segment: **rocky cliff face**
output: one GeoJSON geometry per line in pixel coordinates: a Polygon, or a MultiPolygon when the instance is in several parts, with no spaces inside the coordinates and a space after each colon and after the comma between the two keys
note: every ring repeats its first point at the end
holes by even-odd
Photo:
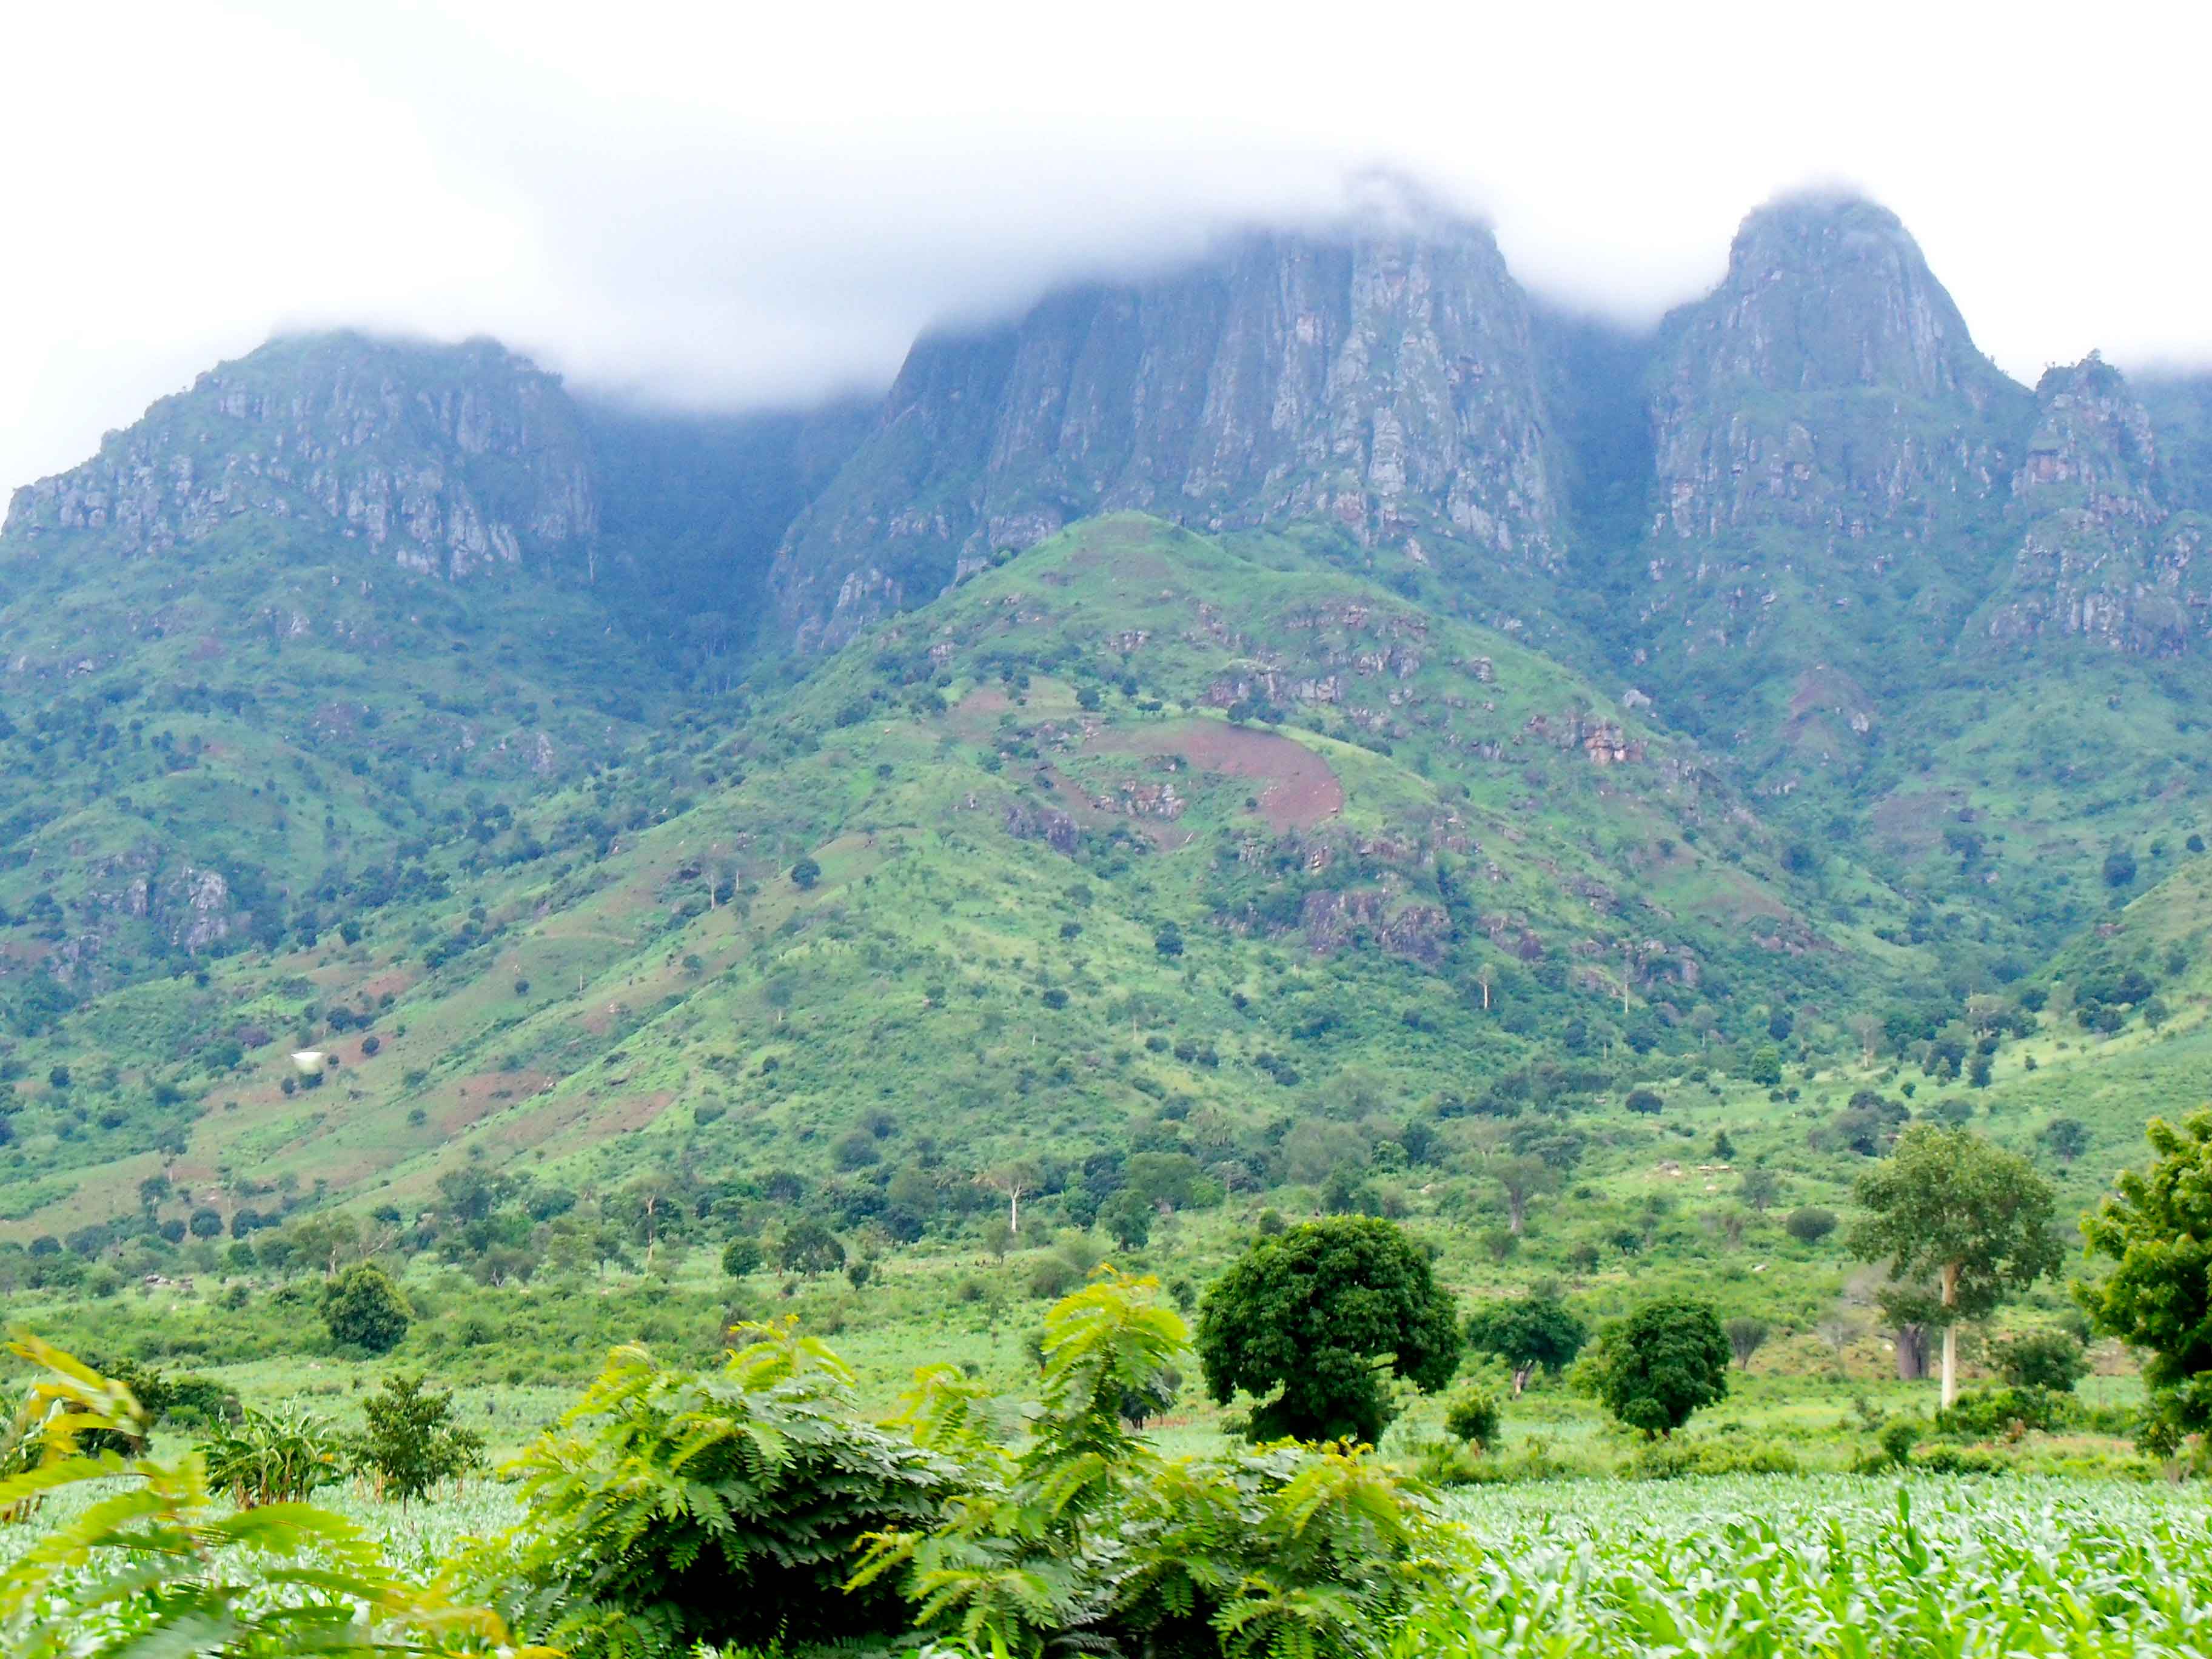
{"type": "Polygon", "coordinates": [[[872,435],[783,541],[774,581],[782,621],[801,646],[833,647],[876,615],[926,600],[997,552],[1029,546],[1073,520],[1105,510],[1135,507],[1208,530],[1323,520],[1390,559],[1528,573],[1555,569],[1562,555],[1557,454],[1543,415],[1526,302],[1486,230],[1435,222],[1349,228],[1340,235],[1250,235],[1201,264],[1139,285],[1086,288],[1050,296],[1015,325],[975,336],[924,340],[908,358],[872,435]]]}
{"type": "Polygon", "coordinates": [[[1978,618],[1980,631],[2001,643],[2074,636],[2137,656],[2178,656],[2202,641],[2212,615],[2212,581],[2204,560],[2211,523],[2197,511],[2172,511],[2165,497],[2165,474],[2149,412],[2120,374],[2093,356],[2080,364],[2048,372],[2037,389],[2039,418],[2010,486],[2016,510],[2025,521],[2005,585],[1978,618]]]}
{"type": "Polygon", "coordinates": [[[140,423],[106,439],[98,456],[76,469],[16,490],[1,535],[17,553],[33,555],[76,536],[130,556],[165,554],[204,538],[231,520],[258,514],[327,528],[405,568],[455,579],[592,537],[598,525],[594,487],[575,416],[557,380],[488,341],[447,349],[337,334],[278,341],[203,375],[190,390],[156,404],[140,423]]]}
{"type": "Polygon", "coordinates": [[[1656,452],[1647,566],[1657,612],[1669,612],[1717,646],[1777,623],[1771,608],[1791,599],[1831,605],[2003,500],[2026,412],[2024,394],[1974,349],[1962,319],[1901,224],[1883,209],[1847,198],[1787,201],[1752,215],[1735,238],[1727,276],[1714,294],[1669,318],[1652,409],[1656,452]]]}

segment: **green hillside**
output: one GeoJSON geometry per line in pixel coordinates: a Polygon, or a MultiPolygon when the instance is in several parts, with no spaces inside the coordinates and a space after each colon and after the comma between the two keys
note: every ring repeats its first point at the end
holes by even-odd
{"type": "MultiPolygon", "coordinates": [[[[460,1158],[528,1152],[582,1170],[656,1162],[667,1136],[725,1168],[868,1169],[903,1146],[851,1146],[856,1100],[974,1167],[1020,1151],[1094,1151],[1146,1115],[1206,1113],[1230,1178],[1261,1182],[1267,1158],[1240,1140],[1285,1116],[1384,1115],[1479,1096],[1500,1071],[1560,1054],[1601,1079],[1642,1053],[1743,1034],[1796,1004],[1826,1004],[1897,953],[1799,912],[1770,842],[1688,750],[1599,707],[1591,690],[1544,659],[1261,541],[1235,549],[1128,517],[1081,527],[874,634],[731,732],[709,715],[678,716],[672,740],[566,787],[519,768],[535,793],[518,817],[479,790],[475,815],[419,807],[430,831],[398,880],[363,900],[359,844],[323,828],[324,892],[239,951],[59,1012],[15,1047],[15,1231],[119,1209],[165,1144],[173,1179],[325,1182],[335,1194],[415,1191],[460,1158]],[[341,1065],[324,1086],[286,1097],[291,1048],[327,1045],[341,1065]]],[[[161,773],[167,822],[240,823],[229,764],[161,773]]],[[[391,814],[374,766],[331,769],[391,814]]],[[[424,739],[374,726],[358,748],[424,739]]]]}

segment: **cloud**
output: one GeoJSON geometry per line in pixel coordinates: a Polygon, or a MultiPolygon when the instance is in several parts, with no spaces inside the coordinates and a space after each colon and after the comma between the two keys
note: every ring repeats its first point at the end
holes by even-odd
{"type": "Polygon", "coordinates": [[[1571,302],[1642,322],[1715,279],[1741,213],[1781,190],[1842,178],[1886,201],[1917,234],[1987,350],[2023,379],[2098,346],[2116,361],[2212,361],[2212,314],[2200,301],[2212,232],[2195,212],[2194,75],[2208,25],[2161,12],[2159,50],[2140,51],[2125,12],[2007,7],[2001,28],[1968,7],[1459,8],[1373,12],[1321,6],[792,8],[485,3],[47,9],[14,28],[11,98],[0,112],[13,252],[0,265],[0,479],[15,482],[71,464],[155,396],[280,328],[349,323],[447,337],[492,332],[584,382],[675,404],[736,406],[885,383],[919,329],[1018,307],[1054,280],[1186,256],[1223,223],[1327,213],[1362,168],[1394,165],[1492,222],[1518,275],[1571,302]]]}

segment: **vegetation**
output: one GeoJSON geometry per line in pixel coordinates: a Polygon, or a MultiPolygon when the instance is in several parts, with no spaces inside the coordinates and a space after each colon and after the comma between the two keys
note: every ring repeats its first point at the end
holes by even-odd
{"type": "Polygon", "coordinates": [[[2212,1111],[2198,1111],[2178,1127],[2154,1117],[2146,1127],[2155,1158],[2148,1170],[2124,1172],[2117,1192],[2082,1224],[2089,1249],[2116,1264],[2106,1278],[2076,1286],[2077,1296],[2097,1328],[2122,1338],[2147,1356],[2143,1371],[2156,1411],[2147,1428],[2147,1443],[2170,1455],[2188,1435],[2212,1431],[2212,1111]]]}
{"type": "Polygon", "coordinates": [[[2062,1249],[2053,1233],[2055,1194],[2021,1156],[1992,1146],[1971,1132],[1923,1125],[1905,1132],[1889,1160],[1861,1178],[1856,1196],[1869,1213],[1852,1234],[1852,1248],[1861,1257],[1885,1261],[1893,1283],[1885,1306],[1901,1322],[1941,1327],[1943,1334],[1942,1404],[1948,1408],[1957,1398],[1956,1335],[1960,1320],[1986,1318],[2008,1293],[2021,1290],[2058,1267],[2062,1249]]]}
{"type": "Polygon", "coordinates": [[[1591,1361],[1593,1390],[1617,1419],[1650,1438],[1672,1436],[1697,1410],[1726,1398],[1732,1349],[1712,1307],[1699,1301],[1679,1300],[1651,1303],[1601,1332],[1591,1361]]]}
{"type": "Polygon", "coordinates": [[[1379,1438],[1391,1415],[1377,1375],[1382,1367],[1428,1391],[1443,1388],[1457,1367],[1460,1341],[1452,1304],[1436,1285],[1428,1260],[1417,1245],[1390,1223],[1366,1218],[1342,1218],[1293,1226],[1278,1237],[1258,1238],[1206,1294],[1196,1344],[1209,1390],[1224,1405],[1241,1392],[1255,1398],[1249,1425],[1252,1437],[1371,1443],[1379,1438]]]}

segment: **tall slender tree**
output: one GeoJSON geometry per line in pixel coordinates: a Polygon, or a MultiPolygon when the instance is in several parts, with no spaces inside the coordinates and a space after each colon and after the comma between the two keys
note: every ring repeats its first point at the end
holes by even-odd
{"type": "Polygon", "coordinates": [[[2063,1251],[2051,1228],[2056,1200],[2051,1188],[2027,1160],[1966,1130],[1918,1124],[1901,1134],[1892,1155],[1859,1180],[1855,1196],[1868,1213],[1850,1231],[1851,1248],[1863,1260],[1885,1262],[1898,1288],[1884,1294],[1884,1311],[1893,1322],[1938,1326],[1942,1330],[1942,1403],[1948,1409],[1956,1400],[1956,1334],[1960,1322],[1987,1317],[2007,1297],[2057,1268],[2063,1251]]]}

